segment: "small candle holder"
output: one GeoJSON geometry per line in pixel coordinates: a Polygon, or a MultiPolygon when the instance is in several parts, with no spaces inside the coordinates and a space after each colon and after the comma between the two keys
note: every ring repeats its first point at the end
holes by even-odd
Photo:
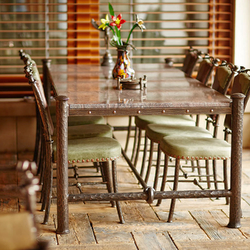
{"type": "Polygon", "coordinates": [[[142,89],[147,88],[147,77],[145,74],[143,78],[139,78],[139,80],[132,76],[131,78],[122,78],[118,77],[117,80],[117,89],[122,90],[120,89],[133,90],[144,90],[142,89]]]}

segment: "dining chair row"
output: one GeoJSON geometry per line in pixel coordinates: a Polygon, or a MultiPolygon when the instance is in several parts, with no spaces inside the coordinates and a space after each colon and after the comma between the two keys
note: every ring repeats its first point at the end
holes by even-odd
{"type": "MultiPolygon", "coordinates": [[[[136,167],[139,156],[141,146],[142,134],[148,124],[166,124],[170,125],[173,124],[194,125],[194,121],[191,116],[185,115],[169,115],[165,116],[157,115],[142,115],[134,117],[135,129],[134,141],[133,146],[131,159],[136,167]]],[[[197,62],[202,58],[202,52],[197,50],[190,47],[184,61],[183,65],[182,70],[187,76],[191,77],[193,71],[197,62]]],[[[143,145],[144,150],[148,147],[145,145],[147,142],[145,137],[144,143],[144,147],[143,145]]],[[[210,63],[211,67],[218,62],[216,61],[210,63]]],[[[145,164],[145,157],[143,157],[142,166],[145,164]]],[[[202,71],[204,71],[204,63],[202,66],[202,71]]],[[[127,137],[127,139],[126,145],[129,141],[127,137]]],[[[203,80],[205,84],[205,76],[203,80]]],[[[200,79],[202,77],[199,75],[200,79]]],[[[124,146],[127,148],[127,145],[124,146]]],[[[131,119],[130,122],[131,125],[131,119]]]]}
{"type": "MultiPolygon", "coordinates": [[[[222,62],[219,66],[217,66],[213,84],[212,88],[225,95],[231,83],[236,72],[237,68],[231,64],[227,64],[226,62],[222,62]]],[[[150,171],[152,163],[153,148],[153,144],[159,142],[159,135],[162,136],[165,132],[168,136],[169,132],[168,124],[152,124],[147,125],[146,130],[146,138],[151,139],[150,155],[149,159],[148,170],[146,177],[146,181],[148,181],[150,171]]],[[[202,134],[207,138],[208,126],[206,124],[206,129],[200,128],[196,121],[196,126],[187,126],[183,124],[171,124],[170,130],[173,131],[176,127],[176,133],[187,135],[188,134],[194,136],[195,132],[200,133],[202,130],[202,134]]],[[[219,115],[208,115],[206,121],[207,119],[207,124],[211,122],[214,127],[213,132],[210,136],[217,137],[219,122],[219,115]]],[[[210,188],[210,177],[208,173],[209,169],[208,162],[206,165],[206,171],[208,188],[210,188]]],[[[159,143],[158,145],[158,149],[156,169],[159,169],[160,159],[159,143]]],[[[158,178],[155,176],[155,182],[154,187],[156,187],[158,178]]],[[[214,174],[215,186],[216,184],[216,175],[214,174]]],[[[198,171],[200,174],[200,167],[198,164],[198,171]]],[[[146,166],[144,165],[141,167],[143,168],[146,166]]],[[[144,152],[147,153],[146,149],[144,152]]],[[[158,171],[155,172],[158,174],[158,171]]]]}
{"type": "MultiPolygon", "coordinates": [[[[224,189],[227,190],[231,189],[233,187],[229,187],[227,179],[228,173],[228,159],[234,156],[231,154],[231,145],[229,141],[228,135],[232,133],[232,126],[233,126],[230,113],[225,116],[224,127],[225,125],[225,135],[224,139],[219,139],[212,136],[213,135],[207,137],[202,134],[201,136],[198,134],[190,134],[183,136],[176,132],[170,133],[166,136],[161,136],[159,144],[161,149],[165,156],[164,166],[164,170],[161,188],[161,192],[165,189],[165,185],[167,181],[168,161],[169,157],[175,158],[175,169],[173,189],[175,192],[178,188],[179,177],[180,163],[181,159],[190,160],[203,160],[207,161],[211,160],[214,162],[221,160],[223,161],[223,175],[224,189]]],[[[250,94],[250,76],[247,71],[250,71],[245,69],[240,71],[238,75],[235,77],[231,93],[241,93],[245,95],[244,106],[245,108],[250,94]]],[[[172,222],[176,200],[177,199],[172,199],[169,213],[168,222],[172,222]]],[[[157,205],[160,205],[161,201],[162,200],[158,200],[157,205]]]]}
{"type": "MultiPolygon", "coordinates": [[[[156,166],[153,185],[154,189],[158,189],[158,184],[161,162],[161,152],[163,151],[161,142],[162,138],[175,135],[181,140],[182,137],[186,145],[195,144],[195,138],[201,138],[205,141],[209,139],[217,137],[219,124],[219,115],[207,115],[206,124],[207,122],[206,129],[199,127],[199,116],[194,122],[193,118],[191,122],[177,122],[171,119],[167,120],[170,116],[159,116],[159,120],[157,116],[149,116],[148,121],[143,120],[147,116],[141,116],[135,117],[135,123],[137,128],[139,128],[139,133],[137,145],[137,153],[134,162],[136,166],[136,161],[138,156],[142,130],[145,130],[145,139],[143,151],[142,164],[140,173],[143,178],[145,176],[145,182],[148,183],[152,166],[154,145],[157,144],[157,155],[156,166]],[[145,175],[145,163],[147,158],[146,153],[147,155],[148,140],[151,141],[150,146],[148,164],[146,175],[145,175]],[[213,124],[213,133],[209,131],[209,123],[213,124]],[[190,144],[187,143],[190,137],[190,144]]],[[[196,78],[201,84],[208,85],[208,81],[215,69],[214,79],[211,87],[224,95],[227,93],[229,86],[231,86],[234,78],[238,71],[238,67],[223,60],[220,65],[218,65],[219,59],[215,59],[206,54],[204,55],[200,64],[196,78]]],[[[206,172],[204,176],[207,184],[207,188],[210,189],[212,181],[214,183],[215,189],[218,189],[218,183],[223,182],[225,190],[228,187],[226,169],[224,166],[224,179],[220,182],[217,178],[216,159],[212,160],[213,169],[210,175],[209,157],[205,159],[205,166],[201,166],[199,158],[190,159],[184,157],[186,162],[189,161],[193,170],[195,161],[198,174],[199,181],[202,181],[201,169],[204,168],[206,172]]],[[[166,165],[168,160],[174,158],[173,156],[169,156],[164,162],[164,171],[161,190],[163,191],[167,176],[165,169],[167,169],[166,165]]],[[[172,181],[174,182],[174,188],[177,188],[177,173],[181,168],[180,160],[174,169],[178,168],[172,181]]],[[[182,170],[184,174],[184,181],[188,181],[186,172],[182,170]]],[[[195,184],[201,187],[197,179],[193,179],[195,184]]],[[[215,139],[213,143],[217,140],[219,144],[222,141],[215,139]]],[[[224,146],[229,145],[223,141],[224,146]]],[[[158,205],[162,204],[160,200],[157,204],[158,205]]]]}
{"type": "MultiPolygon", "coordinates": [[[[107,186],[108,192],[118,192],[117,176],[116,169],[116,160],[121,154],[121,147],[118,141],[112,138],[112,131],[111,127],[105,124],[87,124],[83,125],[69,126],[68,138],[63,138],[68,141],[68,158],[69,164],[80,165],[86,165],[85,162],[96,163],[100,167],[103,181],[107,186]],[[103,127],[108,128],[107,132],[96,128],[97,127],[103,127]],[[112,175],[109,166],[109,162],[112,162],[112,175]]],[[[32,87],[42,124],[43,148],[44,159],[43,162],[43,170],[41,174],[44,176],[42,186],[42,207],[45,211],[44,224],[48,222],[51,203],[53,180],[53,164],[56,160],[56,143],[57,138],[54,134],[54,125],[50,114],[50,110],[47,103],[42,86],[42,83],[37,73],[38,72],[36,64],[33,60],[26,60],[25,73],[32,87]]],[[[121,223],[124,223],[124,221],[119,200],[116,202],[111,202],[112,206],[116,205],[119,218],[121,223]]],[[[81,186],[85,183],[78,180],[77,177],[76,187],[82,192],[81,186]]],[[[64,184],[68,186],[68,181],[64,184]]]]}
{"type": "MultiPolygon", "coordinates": [[[[199,125],[199,117],[198,115],[195,122],[194,118],[188,115],[166,115],[168,116],[160,115],[156,115],[158,116],[152,115],[149,116],[145,115],[135,116],[135,123],[136,127],[135,134],[134,144],[132,152],[132,160],[134,160],[134,164],[136,167],[139,154],[141,151],[141,146],[142,134],[146,129],[147,125],[152,124],[179,125],[192,126],[199,125]]],[[[191,50],[186,56],[190,59],[185,61],[191,61],[190,57],[194,57],[191,64],[191,67],[194,68],[193,64],[197,62],[198,58],[202,58],[202,62],[200,64],[197,76],[197,78],[202,84],[207,85],[209,79],[215,67],[218,67],[219,60],[215,58],[215,59],[207,54],[202,57],[201,55],[202,53],[195,50],[191,50]]],[[[143,177],[145,170],[146,156],[148,145],[147,136],[144,140],[143,150],[142,163],[140,172],[143,177]]],[[[224,71],[228,71],[228,67],[224,61],[221,65],[218,76],[215,80],[215,86],[217,86],[218,78],[224,71]]],[[[233,75],[230,68],[230,77],[231,78],[227,79],[229,84],[233,75]]],[[[151,154],[152,156],[153,145],[150,146],[151,154]]]]}

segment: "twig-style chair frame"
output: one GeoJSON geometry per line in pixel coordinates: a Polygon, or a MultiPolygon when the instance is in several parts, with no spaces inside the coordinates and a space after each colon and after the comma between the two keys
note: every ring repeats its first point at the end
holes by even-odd
{"type": "MultiPolygon", "coordinates": [[[[43,185],[45,186],[44,191],[45,207],[45,211],[44,224],[47,224],[48,222],[49,215],[51,203],[52,190],[53,178],[53,166],[52,164],[53,146],[52,147],[53,142],[52,138],[53,132],[53,124],[50,117],[50,113],[48,111],[48,107],[44,101],[43,103],[43,93],[40,92],[38,87],[37,82],[34,78],[32,72],[32,66],[30,63],[25,69],[26,77],[28,78],[34,92],[35,97],[39,110],[43,126],[44,132],[45,143],[46,161],[46,166],[44,172],[44,181],[43,185]]],[[[110,155],[109,158],[105,158],[97,159],[98,157],[90,160],[93,162],[100,162],[103,168],[109,168],[108,162],[111,160],[112,164],[113,184],[114,192],[118,192],[118,187],[116,173],[116,157],[119,157],[119,155],[110,155]]],[[[117,148],[113,150],[115,154],[119,151],[119,154],[121,154],[121,148],[118,142],[112,138],[104,137],[100,138],[94,137],[95,138],[78,139],[84,141],[82,145],[88,142],[88,139],[91,144],[91,139],[93,139],[93,143],[100,141],[104,141],[104,143],[114,145],[112,146],[117,148]]],[[[124,223],[124,220],[121,209],[120,202],[116,200],[116,205],[119,218],[121,223],[124,223]]],[[[112,190],[111,186],[108,187],[110,193],[112,190]]],[[[106,169],[105,172],[106,174],[110,171],[106,169]]],[[[81,162],[77,161],[71,160],[71,162],[81,162]]],[[[95,145],[98,151],[98,144],[95,145]]],[[[76,147],[81,147],[81,143],[76,147]]],[[[108,174],[104,176],[108,178],[108,174]]],[[[65,185],[69,185],[66,182],[65,185]]],[[[84,201],[84,197],[82,200],[84,201]]]]}

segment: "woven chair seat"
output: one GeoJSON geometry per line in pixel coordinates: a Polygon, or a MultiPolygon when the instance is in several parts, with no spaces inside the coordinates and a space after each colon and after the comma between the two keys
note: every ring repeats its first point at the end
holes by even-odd
{"type": "Polygon", "coordinates": [[[231,152],[231,144],[223,140],[216,138],[194,138],[178,136],[167,136],[163,137],[160,143],[161,150],[168,155],[178,159],[197,160],[202,159],[209,160],[222,159],[222,160],[230,158],[231,152]]]}
{"type": "Polygon", "coordinates": [[[166,136],[177,135],[183,136],[184,137],[188,137],[188,136],[192,137],[201,138],[199,137],[206,138],[212,138],[213,136],[209,131],[203,128],[195,126],[188,126],[174,125],[154,124],[149,124],[146,128],[146,136],[151,140],[157,143],[160,143],[161,139],[166,136]]]}
{"type": "Polygon", "coordinates": [[[145,130],[148,124],[163,124],[174,125],[178,125],[195,126],[195,122],[190,116],[186,115],[166,115],[168,116],[160,115],[141,115],[135,117],[135,122],[136,126],[143,130],[145,130]]]}

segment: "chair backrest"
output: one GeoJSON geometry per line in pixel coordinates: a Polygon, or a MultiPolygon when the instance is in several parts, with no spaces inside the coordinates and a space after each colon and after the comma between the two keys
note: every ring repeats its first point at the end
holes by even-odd
{"type": "Polygon", "coordinates": [[[35,97],[36,101],[39,111],[43,126],[45,135],[46,136],[46,140],[51,140],[51,136],[53,135],[54,129],[53,123],[50,115],[49,108],[47,104],[45,96],[43,91],[39,90],[41,89],[40,84],[40,82],[35,79],[33,75],[33,71],[34,67],[33,68],[32,63],[31,63],[26,66],[25,67],[25,72],[26,76],[28,79],[30,84],[31,84],[35,97]]]}
{"type": "Polygon", "coordinates": [[[213,69],[218,66],[219,59],[215,58],[212,57],[207,54],[205,54],[202,61],[201,61],[199,66],[198,71],[196,78],[198,80],[203,84],[206,85],[208,84],[209,79],[213,72],[213,69]]]}
{"type": "MultiPolygon", "coordinates": [[[[226,95],[229,87],[234,78],[234,77],[237,73],[238,69],[238,67],[230,63],[225,62],[227,61],[222,61],[222,62],[217,68],[216,66],[216,71],[214,79],[212,86],[212,88],[224,95],[226,95]]],[[[215,114],[211,115],[207,115],[206,122],[207,120],[206,127],[209,131],[210,127],[210,124],[213,124],[214,128],[213,135],[215,137],[217,137],[219,124],[219,116],[218,114],[215,114]]]]}
{"type": "Polygon", "coordinates": [[[41,93],[43,93],[44,94],[40,97],[44,98],[43,102],[47,105],[47,102],[45,96],[42,82],[40,76],[37,66],[36,62],[35,61],[31,59],[30,55],[25,53],[23,50],[20,50],[19,52],[21,60],[23,60],[23,61],[26,66],[31,65],[31,69],[33,73],[33,76],[37,82],[38,87],[41,93]]]}
{"type": "Polygon", "coordinates": [[[27,65],[27,62],[30,61],[31,61],[31,59],[30,55],[25,53],[23,50],[19,50],[19,54],[22,61],[23,59],[24,64],[27,65]]]}
{"type": "Polygon", "coordinates": [[[203,52],[196,50],[198,49],[193,49],[191,46],[190,48],[187,52],[184,60],[182,70],[186,75],[191,77],[192,74],[196,65],[196,64],[201,57],[202,53],[203,52]]]}
{"type": "MultiPolygon", "coordinates": [[[[250,76],[248,73],[249,70],[250,72],[250,69],[245,69],[247,70],[243,70],[235,77],[231,94],[236,93],[241,93],[245,95],[244,104],[244,108],[245,108],[249,99],[250,93],[250,76]]],[[[226,115],[224,123],[225,128],[232,130],[231,129],[231,114],[227,114],[229,115],[226,115]]]]}
{"type": "Polygon", "coordinates": [[[238,67],[230,63],[225,62],[227,61],[222,61],[222,62],[216,69],[216,71],[214,79],[212,86],[212,88],[216,90],[222,94],[225,96],[231,83],[238,69],[238,67]]]}

